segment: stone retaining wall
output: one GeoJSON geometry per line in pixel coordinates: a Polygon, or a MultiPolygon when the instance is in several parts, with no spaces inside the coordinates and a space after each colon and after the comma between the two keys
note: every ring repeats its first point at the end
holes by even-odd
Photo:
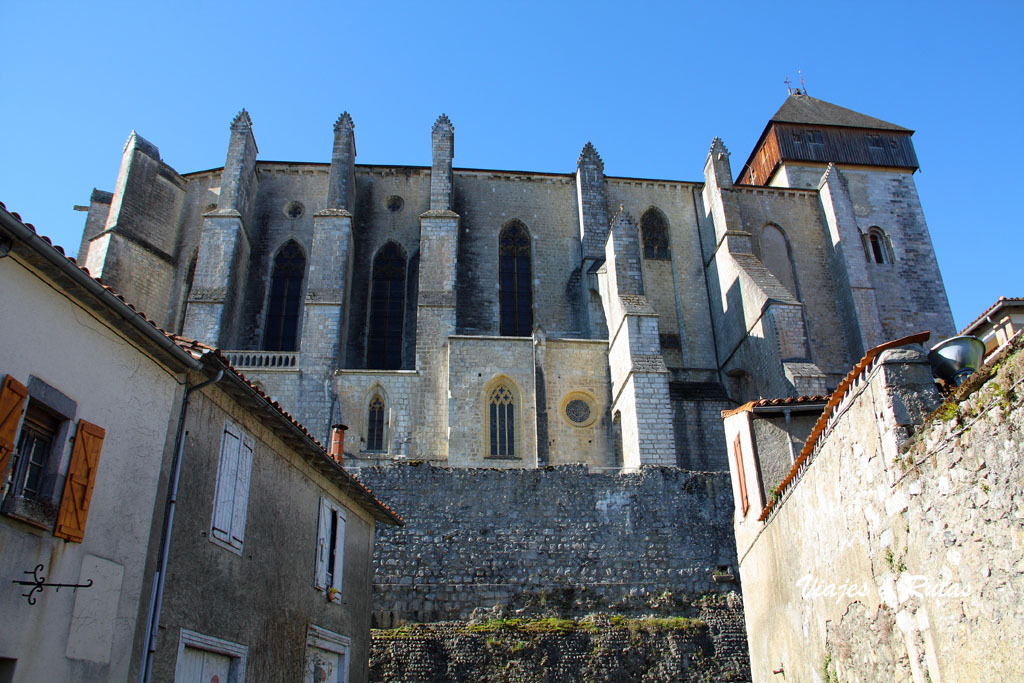
{"type": "Polygon", "coordinates": [[[732,498],[728,473],[696,473],[654,466],[631,474],[590,473],[585,466],[562,466],[531,470],[458,469],[411,463],[354,469],[358,476],[408,521],[404,528],[379,527],[375,550],[374,624],[382,628],[404,623],[466,619],[475,609],[496,607],[573,615],[607,610],[621,614],[674,613],[685,598],[739,589],[731,579],[736,572],[736,556],[731,526],[732,498]]]}

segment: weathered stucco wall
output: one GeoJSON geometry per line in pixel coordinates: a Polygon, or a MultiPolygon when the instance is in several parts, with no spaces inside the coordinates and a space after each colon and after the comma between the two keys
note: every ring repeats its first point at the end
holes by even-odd
{"type": "MultiPolygon", "coordinates": [[[[16,251],[0,261],[0,316],[10,322],[0,342],[0,380],[8,374],[30,388],[30,398],[47,399],[31,392],[41,381],[63,396],[62,405],[49,407],[68,411],[50,458],[43,490],[45,500],[60,504],[72,451],[71,439],[80,418],[106,429],[82,543],[68,542],[53,535],[56,509],[51,510],[48,521],[36,520],[45,529],[4,514],[0,519],[0,573],[4,587],[0,595],[0,657],[17,660],[15,681],[103,681],[128,679],[139,606],[149,594],[144,583],[146,552],[161,464],[172,449],[166,434],[180,397],[176,377],[90,313],[53,288],[47,280],[24,265],[16,251]],[[46,582],[72,584],[94,582],[90,589],[56,591],[49,587],[36,594],[32,606],[23,595],[30,589],[10,583],[14,580],[29,580],[37,563],[46,582]]],[[[9,496],[4,511],[14,500],[9,496]]]]}
{"type": "Polygon", "coordinates": [[[248,646],[247,680],[300,680],[304,665],[306,629],[311,624],[351,638],[351,682],[366,681],[366,672],[358,665],[368,660],[371,570],[374,522],[367,513],[278,439],[254,416],[212,387],[193,397],[187,422],[182,470],[154,670],[154,680],[173,680],[181,628],[248,646]],[[255,440],[245,530],[240,554],[209,540],[224,425],[229,419],[255,440]],[[339,504],[346,511],[341,600],[332,604],[315,585],[318,514],[322,495],[339,504]]]}
{"type": "Polygon", "coordinates": [[[735,589],[735,583],[715,583],[711,574],[720,566],[735,567],[733,539],[728,522],[732,506],[729,484],[725,473],[690,473],[671,468],[646,468],[634,474],[592,474],[583,466],[564,466],[532,470],[440,468],[425,463],[360,468],[358,476],[404,515],[406,528],[379,528],[375,556],[374,616],[376,626],[466,618],[475,609],[502,605],[513,608],[556,603],[563,614],[585,613],[601,609],[646,611],[660,595],[693,595],[735,589]]]}
{"type": "Polygon", "coordinates": [[[1024,444],[1024,412],[1019,396],[1024,356],[1005,362],[998,376],[960,404],[946,404],[921,428],[922,419],[939,401],[922,353],[906,349],[885,352],[839,407],[810,466],[762,527],[756,506],[744,517],[736,509],[736,531],[754,681],[774,680],[772,672],[783,667],[789,680],[822,680],[826,671],[840,680],[1019,680],[1024,676],[1021,592],[1024,588],[1024,518],[1019,501],[1024,468],[1018,457],[1024,444]]]}

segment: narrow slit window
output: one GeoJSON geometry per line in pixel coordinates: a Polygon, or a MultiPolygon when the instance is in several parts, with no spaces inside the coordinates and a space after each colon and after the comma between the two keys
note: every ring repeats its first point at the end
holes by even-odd
{"type": "Polygon", "coordinates": [[[381,248],[374,260],[367,353],[367,368],[393,370],[402,368],[403,317],[404,315],[406,262],[404,254],[399,246],[392,241],[381,248]]]}
{"type": "Polygon", "coordinates": [[[384,419],[385,407],[384,402],[379,394],[373,397],[369,404],[368,411],[368,418],[366,444],[366,450],[371,451],[384,451],[384,419]]]}
{"type": "Polygon", "coordinates": [[[514,222],[501,231],[499,242],[500,335],[505,336],[531,336],[533,327],[532,313],[531,256],[530,237],[522,223],[514,222]]]}
{"type": "Polygon", "coordinates": [[[305,258],[298,244],[291,239],[280,249],[275,257],[268,304],[268,309],[264,339],[264,349],[274,351],[297,351],[298,335],[298,325],[301,301],[302,282],[305,269],[305,258]]]}

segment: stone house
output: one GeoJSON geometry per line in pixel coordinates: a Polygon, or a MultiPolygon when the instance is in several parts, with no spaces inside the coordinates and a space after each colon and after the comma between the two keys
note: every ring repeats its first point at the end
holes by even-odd
{"type": "Polygon", "coordinates": [[[8,322],[0,346],[0,573],[10,582],[0,595],[0,681],[149,679],[139,673],[148,664],[154,680],[200,680],[199,674],[223,672],[222,681],[247,668],[279,678],[284,671],[332,670],[335,680],[365,681],[370,617],[371,552],[375,523],[400,524],[402,520],[339,466],[300,425],[238,374],[216,350],[169,336],[0,204],[0,312],[8,322]],[[261,638],[288,650],[288,657],[277,657],[261,638]]]}
{"type": "Polygon", "coordinates": [[[696,181],[607,176],[597,149],[587,142],[570,173],[454,168],[454,125],[444,114],[431,127],[430,166],[356,165],[354,122],[346,112],[335,123],[330,163],[259,161],[252,119],[244,110],[232,122],[224,167],[182,174],[162,161],[157,147],[133,132],[125,146],[115,192],[93,191],[78,258],[171,329],[226,350],[231,361],[324,440],[334,422],[347,422],[346,455],[361,464],[404,458],[435,460],[454,466],[523,467],[580,463],[599,469],[667,464],[693,470],[723,470],[727,452],[719,412],[754,398],[827,394],[868,347],[922,329],[944,338],[955,331],[913,176],[918,167],[910,130],[797,92],[790,95],[769,122],[734,182],[728,149],[715,137],[696,181]]]}

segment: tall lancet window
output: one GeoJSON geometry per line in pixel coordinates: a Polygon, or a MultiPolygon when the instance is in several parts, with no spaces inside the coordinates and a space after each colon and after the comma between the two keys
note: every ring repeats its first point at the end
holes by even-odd
{"type": "Polygon", "coordinates": [[[494,457],[515,457],[515,404],[513,392],[506,385],[499,385],[491,391],[489,399],[490,455],[494,457]]]}
{"type": "Polygon", "coordinates": [[[264,349],[276,351],[296,351],[298,343],[298,326],[300,313],[302,284],[305,268],[305,258],[298,244],[290,239],[276,254],[271,279],[270,292],[264,338],[264,349]]]}
{"type": "Polygon", "coordinates": [[[511,223],[502,230],[499,237],[500,335],[505,336],[531,336],[533,324],[532,313],[531,256],[530,237],[524,225],[516,221],[511,223]]]}
{"type": "Polygon", "coordinates": [[[406,263],[404,253],[401,248],[393,242],[388,242],[379,251],[374,259],[367,352],[367,369],[400,369],[402,364],[402,343],[406,263]]]}
{"type": "Polygon", "coordinates": [[[644,259],[662,259],[666,260],[670,258],[667,221],[661,211],[652,207],[643,214],[640,221],[640,230],[642,237],[644,259]]]}
{"type": "Polygon", "coordinates": [[[385,404],[380,394],[375,394],[371,400],[368,407],[367,424],[366,447],[366,451],[384,451],[385,411],[385,404]]]}

